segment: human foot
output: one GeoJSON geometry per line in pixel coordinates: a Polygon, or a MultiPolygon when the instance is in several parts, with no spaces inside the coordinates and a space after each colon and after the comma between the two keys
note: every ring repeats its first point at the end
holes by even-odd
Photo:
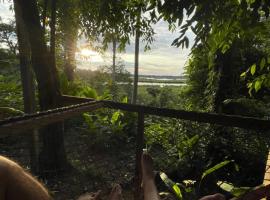
{"type": "Polygon", "coordinates": [[[111,200],[122,200],[122,189],[120,185],[119,184],[115,184],[114,187],[113,187],[108,199],[111,200]]]}
{"type": "Polygon", "coordinates": [[[142,176],[143,182],[144,182],[148,180],[150,180],[154,179],[153,165],[153,161],[151,156],[149,154],[145,153],[142,154],[141,163],[142,172],[143,178],[142,176]]]}
{"type": "Polygon", "coordinates": [[[98,200],[101,192],[100,189],[98,192],[94,193],[87,193],[83,195],[82,195],[76,200],[98,200]]]}

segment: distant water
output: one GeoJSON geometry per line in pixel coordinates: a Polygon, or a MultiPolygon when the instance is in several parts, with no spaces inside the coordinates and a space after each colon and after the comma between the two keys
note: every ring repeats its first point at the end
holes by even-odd
{"type": "Polygon", "coordinates": [[[186,80],[182,78],[172,78],[174,79],[170,78],[154,78],[148,77],[144,79],[154,80],[156,80],[167,81],[165,80],[171,81],[172,80],[179,81],[186,80]]]}
{"type": "MultiPolygon", "coordinates": [[[[187,85],[184,83],[159,83],[143,82],[138,82],[138,85],[141,86],[158,86],[162,87],[167,86],[183,86],[187,85]]],[[[127,82],[118,82],[117,84],[121,85],[128,84],[127,82]]]]}

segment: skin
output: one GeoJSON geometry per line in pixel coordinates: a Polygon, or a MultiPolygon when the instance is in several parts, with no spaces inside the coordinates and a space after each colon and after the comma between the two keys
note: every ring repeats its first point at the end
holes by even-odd
{"type": "Polygon", "coordinates": [[[22,169],[18,164],[2,156],[0,156],[0,177],[1,181],[0,200],[13,200],[17,199],[24,200],[50,200],[51,198],[48,192],[43,185],[39,182],[33,177],[22,169]]]}
{"type": "MultiPolygon", "coordinates": [[[[47,190],[41,183],[28,173],[21,167],[18,164],[11,160],[0,155],[0,200],[19,200],[17,199],[24,200],[52,200],[47,190]]],[[[108,199],[109,200],[122,200],[122,191],[120,185],[116,184],[113,188],[108,199]]],[[[76,200],[99,200],[101,190],[96,193],[88,193],[81,196],[76,200]]]]}
{"type": "MultiPolygon", "coordinates": [[[[52,200],[46,188],[36,179],[20,167],[17,163],[2,156],[0,156],[0,200],[18,200],[16,199],[24,200],[52,200]]],[[[150,155],[146,153],[144,153],[141,160],[141,164],[143,176],[142,178],[144,194],[144,200],[160,200],[157,189],[155,185],[153,167],[153,161],[150,155]]],[[[266,185],[268,186],[254,188],[255,189],[242,197],[237,199],[246,200],[257,200],[261,199],[266,196],[270,196],[270,185],[266,185]]],[[[120,185],[116,184],[113,188],[107,200],[123,200],[122,195],[122,190],[120,185]]],[[[76,200],[99,200],[101,190],[96,193],[88,193],[81,196],[76,200]]],[[[225,200],[225,197],[221,194],[214,194],[202,198],[199,200],[225,200]]]]}
{"type": "Polygon", "coordinates": [[[146,153],[143,153],[141,160],[142,174],[143,175],[142,178],[144,194],[144,200],[160,200],[157,189],[155,184],[153,168],[153,161],[150,155],[146,153]]]}

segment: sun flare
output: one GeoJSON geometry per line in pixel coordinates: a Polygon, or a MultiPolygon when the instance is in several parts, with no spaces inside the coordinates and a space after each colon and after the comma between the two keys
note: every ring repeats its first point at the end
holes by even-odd
{"type": "Polygon", "coordinates": [[[90,62],[98,63],[100,62],[104,62],[104,61],[101,55],[97,52],[91,49],[87,48],[83,48],[78,52],[77,53],[77,59],[81,61],[87,62],[91,61],[90,62]]]}
{"type": "Polygon", "coordinates": [[[80,54],[84,56],[95,56],[100,55],[98,53],[90,49],[84,48],[82,50],[81,48],[80,54]]]}

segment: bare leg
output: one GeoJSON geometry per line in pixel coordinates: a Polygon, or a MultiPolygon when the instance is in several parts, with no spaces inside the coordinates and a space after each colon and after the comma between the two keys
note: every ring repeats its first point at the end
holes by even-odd
{"type": "Polygon", "coordinates": [[[122,189],[120,185],[118,184],[117,184],[113,187],[108,199],[111,200],[120,200],[124,199],[122,197],[122,189]]]}
{"type": "Polygon", "coordinates": [[[154,175],[153,168],[153,161],[150,155],[145,153],[143,153],[141,161],[141,163],[143,178],[142,176],[144,195],[144,200],[160,200],[157,189],[155,185],[154,175]]]}
{"type": "Polygon", "coordinates": [[[0,187],[1,185],[0,194],[0,200],[13,200],[17,199],[24,200],[49,200],[51,199],[45,187],[29,174],[22,169],[19,165],[12,161],[4,157],[0,156],[0,187]]]}

